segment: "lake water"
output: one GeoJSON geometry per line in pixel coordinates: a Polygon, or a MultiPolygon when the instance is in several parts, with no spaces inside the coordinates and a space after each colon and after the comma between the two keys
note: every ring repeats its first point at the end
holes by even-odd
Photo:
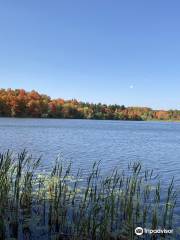
{"type": "MultiPolygon", "coordinates": [[[[107,121],[85,120],[72,120],[50,119],[26,119],[0,118],[0,153],[9,150],[13,150],[17,153],[26,148],[33,156],[37,157],[42,156],[42,170],[49,171],[55,160],[58,155],[65,161],[72,161],[74,171],[80,168],[87,172],[95,161],[101,160],[101,165],[103,173],[107,173],[113,168],[117,166],[122,169],[126,169],[129,162],[137,161],[141,161],[144,166],[153,170],[161,176],[163,187],[166,188],[167,184],[174,175],[176,186],[179,192],[180,180],[180,123],[166,122],[146,122],[124,121],[107,121]]],[[[176,214],[175,221],[178,227],[180,223],[180,202],[178,198],[175,214],[176,214]]]]}
{"type": "MultiPolygon", "coordinates": [[[[25,149],[35,157],[42,156],[42,171],[46,172],[50,170],[57,156],[61,156],[64,162],[72,162],[74,171],[81,167],[87,173],[95,161],[101,161],[102,172],[107,173],[116,166],[122,169],[127,169],[128,163],[135,161],[141,161],[144,166],[153,170],[161,176],[163,188],[165,188],[174,175],[177,190],[180,191],[180,123],[166,122],[146,122],[124,121],[73,120],[55,119],[27,119],[5,118],[0,118],[0,153],[10,149],[17,153],[25,149]]],[[[180,226],[180,197],[178,197],[177,204],[175,211],[174,220],[176,228],[180,226]]]]}
{"type": "Polygon", "coordinates": [[[94,161],[102,160],[102,168],[105,172],[117,165],[123,168],[131,161],[140,161],[146,166],[153,169],[160,174],[165,183],[174,175],[176,180],[180,184],[180,123],[164,122],[151,122],[117,121],[79,120],[45,119],[27,119],[5,118],[0,118],[0,152],[8,150],[20,151],[25,148],[36,157],[42,155],[43,163],[45,169],[49,169],[57,156],[61,155],[63,159],[73,162],[74,168],[82,168],[88,170],[94,161]]]}
{"type": "Polygon", "coordinates": [[[176,184],[180,186],[180,123],[164,122],[151,122],[117,121],[75,120],[49,119],[24,119],[0,118],[0,151],[2,152],[8,149],[18,152],[25,148],[36,157],[42,155],[43,165],[46,170],[50,169],[56,158],[59,154],[64,159],[72,162],[75,169],[79,167],[88,171],[94,161],[102,160],[102,171],[107,172],[115,166],[123,168],[131,161],[141,161],[143,165],[153,169],[160,175],[165,185],[173,175],[175,176],[176,184]]]}

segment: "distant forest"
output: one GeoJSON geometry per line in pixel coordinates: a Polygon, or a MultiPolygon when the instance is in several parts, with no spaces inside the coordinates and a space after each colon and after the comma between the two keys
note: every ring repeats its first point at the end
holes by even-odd
{"type": "Polygon", "coordinates": [[[144,107],[126,107],[123,105],[116,105],[118,104],[109,105],[98,103],[99,104],[78,101],[74,99],[70,100],[65,100],[60,98],[56,99],[51,99],[48,95],[40,94],[36,91],[28,92],[22,89],[18,89],[14,90],[10,89],[0,89],[0,117],[22,117],[45,118],[56,118],[79,119],[91,119],[114,120],[171,120],[173,121],[180,120],[180,110],[154,110],[150,108],[144,107]]]}

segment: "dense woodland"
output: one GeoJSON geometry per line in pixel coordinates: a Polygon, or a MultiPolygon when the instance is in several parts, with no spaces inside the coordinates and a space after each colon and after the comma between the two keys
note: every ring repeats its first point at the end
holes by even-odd
{"type": "Polygon", "coordinates": [[[74,99],[70,100],[65,100],[60,98],[56,99],[51,99],[48,95],[40,94],[35,91],[28,92],[22,89],[18,89],[14,90],[10,89],[0,89],[0,117],[23,117],[50,118],[89,119],[129,120],[180,120],[180,110],[171,110],[167,111],[163,110],[152,110],[151,108],[143,107],[126,107],[123,105],[108,105],[99,103],[97,104],[78,101],[74,99]]]}

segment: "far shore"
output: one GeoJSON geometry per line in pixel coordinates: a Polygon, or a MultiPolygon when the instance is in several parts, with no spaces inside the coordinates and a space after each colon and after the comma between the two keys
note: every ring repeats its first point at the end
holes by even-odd
{"type": "Polygon", "coordinates": [[[133,120],[127,119],[128,120],[124,119],[125,120],[121,119],[96,119],[80,118],[63,118],[47,117],[18,117],[2,116],[0,116],[0,119],[7,119],[5,118],[12,119],[35,119],[52,120],[50,119],[55,120],[79,120],[90,121],[88,120],[97,121],[107,121],[124,122],[163,122],[170,123],[168,122],[175,123],[179,123],[180,121],[180,120],[171,120],[173,119],[167,120],[153,119],[143,120],[145,119],[137,120],[131,119],[133,120]]]}

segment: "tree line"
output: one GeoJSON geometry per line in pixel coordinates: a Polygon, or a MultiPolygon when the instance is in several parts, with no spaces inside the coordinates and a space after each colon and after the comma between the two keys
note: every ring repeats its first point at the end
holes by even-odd
{"type": "Polygon", "coordinates": [[[91,103],[78,101],[75,99],[69,100],[65,100],[61,98],[56,99],[52,99],[48,96],[44,94],[41,94],[36,91],[32,91],[28,92],[23,89],[0,89],[0,117],[23,117],[46,118],[57,118],[80,119],[92,119],[115,120],[180,120],[180,110],[154,110],[150,108],[144,107],[126,107],[123,105],[118,105],[116,104],[110,105],[98,103],[98,104],[91,103]]]}

